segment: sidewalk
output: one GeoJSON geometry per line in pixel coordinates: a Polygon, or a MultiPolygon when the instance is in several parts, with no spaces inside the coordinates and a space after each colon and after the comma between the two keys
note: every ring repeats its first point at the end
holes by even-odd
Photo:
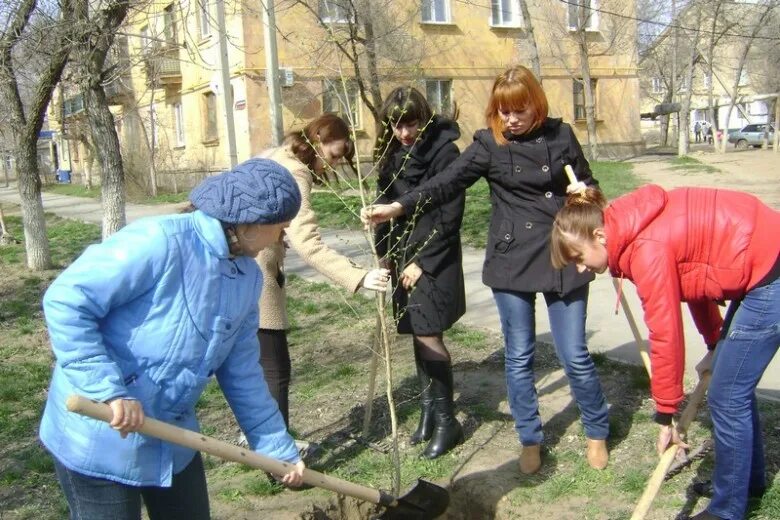
{"type": "MultiPolygon", "coordinates": [[[[609,275],[599,275],[591,285],[588,311],[587,332],[589,347],[592,352],[604,353],[611,358],[637,364],[641,363],[630,328],[623,311],[615,316],[616,293],[609,275]]],[[[500,330],[500,323],[490,289],[481,283],[481,274],[484,251],[464,246],[463,263],[467,300],[467,311],[460,323],[474,327],[500,330]]],[[[98,200],[63,196],[43,192],[42,196],[45,211],[55,213],[61,216],[99,224],[101,220],[101,208],[98,200]]],[[[369,252],[361,231],[322,230],[323,239],[328,245],[362,265],[369,265],[369,252]]],[[[693,382],[696,378],[694,367],[706,350],[687,309],[683,309],[685,325],[687,372],[693,382]]],[[[768,398],[780,399],[780,359],[774,358],[759,386],[760,393],[768,398]]],[[[329,281],[304,262],[291,248],[285,263],[287,273],[296,274],[306,279],[316,281],[329,281]]],[[[133,205],[127,204],[128,222],[147,216],[177,212],[183,204],[150,206],[133,205]]],[[[539,295],[536,307],[538,341],[553,343],[543,296],[539,295]]],[[[633,286],[630,282],[625,282],[623,289],[643,337],[647,338],[647,331],[642,320],[641,306],[633,286]]],[[[19,200],[15,185],[8,188],[0,187],[0,201],[17,204],[19,200]]]]}

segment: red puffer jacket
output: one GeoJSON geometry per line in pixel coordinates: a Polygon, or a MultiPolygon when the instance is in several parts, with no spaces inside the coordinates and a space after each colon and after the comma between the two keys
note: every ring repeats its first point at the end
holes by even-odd
{"type": "Polygon", "coordinates": [[[708,345],[717,342],[722,322],[716,301],[739,299],[769,273],[780,253],[780,213],[766,206],[754,196],[739,192],[702,188],[681,188],[667,192],[658,186],[648,185],[613,201],[604,211],[609,267],[612,276],[629,278],[635,284],[644,309],[645,321],[649,329],[650,353],[653,376],[651,390],[659,412],[674,413],[683,397],[684,341],[680,302],[687,302],[698,330],[708,345]]]}

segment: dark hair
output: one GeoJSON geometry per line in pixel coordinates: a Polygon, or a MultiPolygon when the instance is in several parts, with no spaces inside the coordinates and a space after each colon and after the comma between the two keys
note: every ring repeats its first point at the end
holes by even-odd
{"type": "Polygon", "coordinates": [[[381,173],[381,168],[387,158],[392,156],[401,145],[394,136],[393,130],[397,124],[407,124],[417,121],[421,129],[433,119],[433,112],[427,101],[419,91],[412,87],[407,86],[394,89],[385,100],[379,114],[381,127],[376,139],[374,149],[374,158],[376,166],[381,173]]]}
{"type": "Polygon", "coordinates": [[[499,110],[521,110],[527,107],[533,108],[536,116],[530,131],[539,127],[548,115],[548,101],[540,83],[528,68],[521,66],[516,66],[507,70],[498,76],[494,83],[485,113],[487,122],[497,143],[505,145],[507,141],[503,136],[504,124],[499,115],[499,110]]]}
{"type": "Polygon", "coordinates": [[[349,125],[338,115],[334,113],[325,113],[310,122],[300,130],[288,133],[285,137],[285,144],[289,146],[295,156],[308,167],[311,172],[315,175],[315,179],[321,181],[325,180],[317,176],[314,169],[317,158],[317,151],[315,146],[318,142],[327,143],[339,140],[346,140],[346,152],[344,157],[349,163],[353,170],[355,169],[353,162],[355,147],[351,137],[349,125]]]}

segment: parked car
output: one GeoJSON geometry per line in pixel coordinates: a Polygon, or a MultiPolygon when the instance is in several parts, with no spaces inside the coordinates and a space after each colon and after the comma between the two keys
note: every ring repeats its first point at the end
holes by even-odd
{"type": "Polygon", "coordinates": [[[763,145],[765,132],[768,125],[769,129],[768,139],[770,144],[773,142],[775,128],[770,124],[760,123],[762,124],[749,124],[737,131],[729,131],[728,138],[728,142],[734,143],[736,148],[741,149],[746,149],[750,146],[759,147],[763,145]]]}

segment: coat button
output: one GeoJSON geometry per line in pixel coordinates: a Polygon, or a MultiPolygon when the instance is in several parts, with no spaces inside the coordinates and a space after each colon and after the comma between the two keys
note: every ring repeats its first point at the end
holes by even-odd
{"type": "Polygon", "coordinates": [[[550,193],[549,191],[545,193],[545,197],[549,199],[550,197],[551,199],[553,195],[551,191],[550,193]]]}
{"type": "Polygon", "coordinates": [[[511,236],[508,232],[506,235],[505,233],[504,239],[508,241],[509,240],[511,239],[511,236]]]}
{"type": "Polygon", "coordinates": [[[522,171],[522,167],[520,166],[516,166],[515,168],[515,172],[517,173],[521,173],[522,171]]]}
{"type": "Polygon", "coordinates": [[[542,171],[546,173],[547,172],[549,171],[549,166],[547,165],[543,165],[542,167],[542,171]]]}
{"type": "Polygon", "coordinates": [[[536,140],[537,143],[541,143],[543,140],[543,138],[542,137],[538,137],[536,140]]]}
{"type": "Polygon", "coordinates": [[[527,230],[528,229],[531,229],[533,226],[534,225],[530,222],[526,222],[525,226],[527,230]]]}

